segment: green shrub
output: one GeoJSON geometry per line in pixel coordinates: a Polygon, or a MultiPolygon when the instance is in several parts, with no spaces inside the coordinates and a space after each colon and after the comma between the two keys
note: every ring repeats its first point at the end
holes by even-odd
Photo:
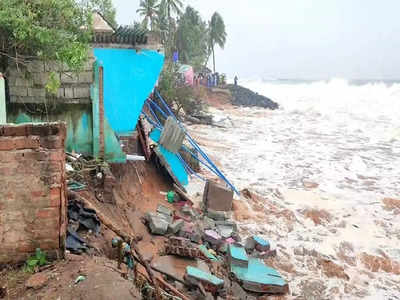
{"type": "Polygon", "coordinates": [[[46,255],[44,252],[42,252],[40,248],[37,248],[34,256],[29,257],[27,260],[25,264],[24,271],[26,272],[33,273],[37,271],[39,267],[47,264],[46,255]]]}

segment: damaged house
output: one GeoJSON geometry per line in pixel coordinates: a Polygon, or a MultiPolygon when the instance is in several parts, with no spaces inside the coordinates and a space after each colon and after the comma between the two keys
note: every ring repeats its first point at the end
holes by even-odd
{"type": "Polygon", "coordinates": [[[57,256],[61,254],[65,244],[66,227],[65,151],[102,159],[111,163],[123,163],[127,161],[130,147],[124,147],[124,141],[135,139],[136,128],[143,105],[153,90],[163,66],[164,58],[160,44],[140,28],[121,27],[117,29],[112,28],[100,14],[94,14],[94,31],[90,59],[80,72],[73,72],[63,65],[34,60],[23,66],[9,61],[7,70],[0,77],[0,237],[1,241],[0,264],[22,261],[38,247],[57,256]],[[47,94],[45,86],[51,72],[54,72],[60,81],[60,86],[56,95],[47,94]],[[60,121],[63,123],[50,123],[60,121]]]}

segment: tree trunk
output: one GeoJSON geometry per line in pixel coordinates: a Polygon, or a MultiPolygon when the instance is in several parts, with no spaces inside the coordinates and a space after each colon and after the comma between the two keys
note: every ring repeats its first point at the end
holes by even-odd
{"type": "Polygon", "coordinates": [[[215,73],[216,72],[215,63],[215,57],[214,44],[212,47],[213,61],[213,72],[215,73]]]}

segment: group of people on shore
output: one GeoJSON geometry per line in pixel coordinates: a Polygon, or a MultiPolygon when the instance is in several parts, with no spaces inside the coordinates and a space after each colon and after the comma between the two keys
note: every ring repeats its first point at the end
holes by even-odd
{"type": "Polygon", "coordinates": [[[194,75],[194,85],[196,86],[201,85],[206,86],[209,88],[215,87],[225,83],[224,82],[222,76],[217,72],[215,73],[210,73],[206,74],[200,73],[194,75]]]}

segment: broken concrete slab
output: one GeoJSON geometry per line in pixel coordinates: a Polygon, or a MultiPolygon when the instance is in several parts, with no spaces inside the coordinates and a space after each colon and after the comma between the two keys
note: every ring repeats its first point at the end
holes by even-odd
{"type": "Polygon", "coordinates": [[[223,221],[215,221],[215,224],[218,225],[222,225],[229,226],[233,227],[233,229],[235,232],[238,231],[238,227],[236,223],[236,222],[230,220],[227,220],[223,221]]]}
{"type": "Polygon", "coordinates": [[[199,259],[196,260],[178,257],[171,255],[167,255],[165,256],[161,256],[154,259],[151,265],[154,269],[180,282],[184,283],[184,275],[186,271],[186,266],[190,266],[198,268],[205,272],[209,272],[209,268],[205,262],[199,259]]]}
{"type": "Polygon", "coordinates": [[[200,244],[202,241],[202,235],[196,228],[192,234],[191,233],[190,240],[193,242],[197,244],[200,244]]]}
{"type": "Polygon", "coordinates": [[[218,211],[210,209],[208,209],[207,212],[207,216],[212,219],[216,221],[224,221],[230,218],[231,216],[231,214],[224,211],[218,211]]]}
{"type": "Polygon", "coordinates": [[[184,222],[181,218],[180,220],[177,220],[167,226],[170,226],[168,227],[168,231],[174,234],[178,233],[183,227],[184,226],[184,222]]]}
{"type": "Polygon", "coordinates": [[[250,253],[256,250],[259,252],[266,252],[270,250],[270,243],[264,239],[258,236],[251,236],[246,239],[245,246],[246,250],[250,252],[250,253]]]}
{"type": "Polygon", "coordinates": [[[192,217],[196,217],[196,214],[191,206],[186,205],[182,207],[181,212],[186,215],[192,217]]]}
{"type": "Polygon", "coordinates": [[[207,210],[210,209],[217,211],[231,211],[232,209],[233,195],[233,191],[230,189],[211,181],[207,181],[204,191],[203,196],[203,202],[207,210]]]}
{"type": "Polygon", "coordinates": [[[148,222],[149,228],[151,233],[157,235],[165,235],[167,232],[169,224],[164,218],[156,214],[157,215],[150,215],[149,218],[148,222]]]}
{"type": "Polygon", "coordinates": [[[155,212],[148,212],[144,215],[144,219],[148,222],[149,222],[151,218],[161,218],[165,220],[167,222],[172,224],[173,218],[172,216],[161,213],[155,212]]]}
{"type": "Polygon", "coordinates": [[[216,223],[215,221],[207,216],[204,216],[203,221],[203,226],[205,230],[210,229],[212,230],[215,229],[216,223]]]}
{"type": "Polygon", "coordinates": [[[179,230],[178,235],[181,237],[186,238],[195,243],[199,244],[202,242],[201,238],[202,236],[199,230],[193,223],[189,222],[184,222],[184,223],[183,227],[179,230]]]}
{"type": "Polygon", "coordinates": [[[231,270],[233,266],[239,266],[237,267],[247,268],[248,266],[248,257],[244,247],[238,246],[239,245],[230,244],[228,248],[228,252],[227,261],[230,266],[231,270]]]}
{"type": "Polygon", "coordinates": [[[233,227],[228,225],[217,225],[217,230],[219,234],[220,234],[222,238],[226,239],[230,237],[234,231],[233,227]]]}
{"type": "Polygon", "coordinates": [[[159,213],[163,214],[167,216],[172,216],[173,213],[172,210],[163,205],[159,204],[161,205],[158,205],[156,212],[159,213]]]}
{"type": "Polygon", "coordinates": [[[264,252],[270,250],[270,245],[269,241],[266,240],[258,236],[253,236],[253,240],[254,239],[256,244],[255,246],[256,250],[261,251],[259,252],[264,252]]]}
{"type": "Polygon", "coordinates": [[[254,237],[248,237],[245,242],[244,246],[246,250],[246,251],[251,252],[255,249],[256,243],[254,239],[252,238],[254,237]]]}
{"type": "Polygon", "coordinates": [[[218,292],[218,290],[222,289],[224,285],[224,280],[217,277],[208,272],[205,272],[199,269],[194,267],[189,266],[187,267],[186,268],[185,279],[189,284],[196,285],[202,284],[205,290],[210,292],[214,294],[218,292]]]}
{"type": "Polygon", "coordinates": [[[276,270],[268,266],[261,260],[257,258],[248,258],[246,253],[243,247],[240,247],[231,245],[229,248],[228,262],[230,271],[235,278],[239,281],[242,286],[242,288],[248,291],[260,293],[283,294],[288,292],[288,285],[276,270]]]}
{"type": "Polygon", "coordinates": [[[211,244],[216,246],[220,245],[222,237],[215,231],[213,230],[205,230],[203,237],[203,240],[211,244]]]}

